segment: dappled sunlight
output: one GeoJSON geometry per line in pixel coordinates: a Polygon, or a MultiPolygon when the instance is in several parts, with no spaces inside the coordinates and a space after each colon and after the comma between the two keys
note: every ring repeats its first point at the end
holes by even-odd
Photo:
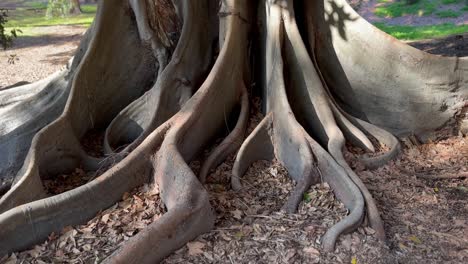
{"type": "Polygon", "coordinates": [[[327,24],[337,29],[341,37],[345,40],[347,40],[346,29],[345,30],[346,24],[345,26],[346,21],[354,21],[358,19],[360,17],[353,17],[348,13],[344,12],[344,8],[342,5],[341,7],[333,1],[329,1],[329,5],[325,6],[325,11],[324,13],[327,24]]]}

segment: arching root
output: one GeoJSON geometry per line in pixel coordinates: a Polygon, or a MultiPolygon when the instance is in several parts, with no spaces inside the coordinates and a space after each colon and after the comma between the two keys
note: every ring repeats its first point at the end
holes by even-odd
{"type": "MultiPolygon", "coordinates": [[[[309,104],[296,106],[294,111],[303,117],[302,123],[305,125],[307,130],[317,135],[322,145],[326,145],[329,152],[339,165],[344,168],[349,177],[360,190],[366,202],[367,213],[367,217],[371,226],[376,232],[376,236],[381,240],[385,239],[383,224],[372,196],[360,179],[352,170],[344,159],[342,152],[345,142],[344,136],[335,120],[332,109],[330,99],[318,72],[309,56],[305,45],[301,38],[297,25],[294,18],[294,11],[290,9],[285,16],[285,30],[287,37],[286,47],[287,61],[291,65],[290,70],[291,79],[293,83],[291,92],[294,98],[298,98],[301,96],[308,96],[309,100],[309,104]]],[[[289,6],[292,6],[292,1],[289,1],[289,6]]]]}
{"type": "Polygon", "coordinates": [[[14,178],[21,166],[31,145],[32,138],[41,129],[57,118],[63,111],[70,89],[68,71],[58,72],[43,80],[35,83],[0,91],[0,114],[2,121],[0,125],[0,147],[1,151],[0,160],[0,182],[4,180],[10,180],[14,178]]]}
{"type": "Polygon", "coordinates": [[[63,226],[82,222],[93,216],[97,211],[110,205],[121,197],[122,193],[144,182],[144,178],[148,175],[143,159],[135,164],[140,164],[142,168],[130,166],[121,169],[127,173],[122,178],[112,179],[107,178],[99,179],[94,184],[106,187],[96,187],[100,192],[93,193],[95,189],[86,185],[63,194],[39,200],[48,196],[43,187],[41,175],[54,175],[75,169],[81,164],[88,170],[97,169],[100,160],[90,157],[83,151],[79,139],[89,130],[106,122],[111,116],[115,116],[123,107],[141,95],[151,78],[154,59],[145,56],[145,51],[133,29],[130,17],[126,14],[123,0],[116,3],[106,1],[101,3],[95,23],[92,28],[94,34],[85,51],[80,50],[72,65],[76,65],[76,73],[72,75],[70,95],[63,114],[59,118],[35,135],[22,169],[18,172],[11,188],[0,200],[0,222],[3,241],[0,246],[0,254],[21,249],[43,239],[53,231],[59,231],[63,226]],[[115,27],[107,28],[107,23],[113,23],[115,27]],[[102,48],[111,54],[101,53],[102,48]],[[132,174],[142,171],[138,176],[132,174]]]}
{"type": "Polygon", "coordinates": [[[245,53],[248,48],[246,44],[248,26],[243,18],[248,18],[248,1],[227,1],[227,6],[233,15],[227,16],[227,27],[226,38],[219,56],[210,74],[202,86],[173,119],[173,125],[167,132],[160,150],[156,153],[154,178],[160,189],[161,197],[168,210],[164,216],[134,237],[105,261],[111,263],[150,263],[160,260],[198,235],[211,229],[214,224],[214,215],[209,203],[208,194],[189,167],[188,162],[216,136],[216,132],[224,125],[224,111],[213,111],[213,109],[223,109],[229,113],[234,109],[242,94],[241,90],[245,63],[245,53]]]}
{"type": "MultiPolygon", "coordinates": [[[[128,153],[141,143],[153,130],[177,113],[193,94],[205,78],[211,64],[214,50],[213,46],[215,35],[212,31],[206,29],[206,25],[214,14],[209,1],[181,1],[178,7],[184,21],[180,38],[169,63],[160,62],[160,72],[157,80],[150,90],[123,110],[111,123],[106,130],[104,143],[106,154],[112,154],[116,152],[128,153]]],[[[160,59],[163,50],[166,58],[167,56],[166,48],[147,24],[145,5],[145,0],[133,0],[131,5],[136,15],[145,14],[137,19],[140,36],[144,41],[151,42],[152,50],[157,53],[156,58],[160,59]]]]}
{"type": "Polygon", "coordinates": [[[329,153],[325,150],[315,141],[310,137],[308,137],[308,141],[313,152],[316,154],[318,166],[324,181],[329,183],[338,199],[343,202],[350,212],[349,215],[329,229],[323,237],[322,240],[322,244],[325,251],[333,251],[337,240],[340,235],[354,230],[361,225],[365,212],[365,203],[362,195],[359,189],[350,178],[346,171],[331,157],[329,153]]]}
{"type": "MultiPolygon", "coordinates": [[[[0,126],[0,148],[9,150],[18,143],[19,150],[0,157],[0,180],[17,175],[11,187],[0,199],[0,255],[25,248],[68,225],[82,223],[121,198],[123,193],[141,184],[153,181],[159,186],[168,213],[131,239],[110,257],[106,262],[137,263],[158,261],[191,239],[213,227],[214,217],[206,191],[201,184],[211,168],[239,147],[248,117],[248,96],[245,90],[248,73],[249,29],[255,24],[252,20],[253,0],[225,0],[219,14],[221,27],[219,39],[222,49],[210,73],[209,69],[215,56],[214,37],[218,31],[205,26],[213,21],[216,0],[174,1],[174,10],[183,21],[182,33],[173,54],[166,35],[154,30],[161,28],[149,20],[155,18],[143,0],[121,1],[104,0],[100,2],[97,18],[69,69],[47,81],[8,89],[0,92],[0,113],[2,120],[32,101],[35,108],[48,102],[51,107],[45,117],[34,115],[23,120],[12,118],[0,126]],[[103,173],[99,177],[77,188],[51,197],[45,192],[41,176],[51,177],[78,167],[103,173]],[[225,125],[226,119],[240,103],[241,109],[237,125],[232,132],[208,158],[198,179],[187,165],[213,141],[225,125]],[[104,147],[109,157],[96,159],[85,152],[80,142],[88,131],[105,127],[106,131],[104,147]],[[137,16],[132,18],[129,10],[137,16]]],[[[266,116],[240,147],[233,169],[232,184],[233,189],[243,188],[240,179],[252,162],[259,159],[277,159],[297,184],[282,209],[294,213],[308,187],[321,179],[329,183],[336,195],[350,211],[349,215],[332,227],[322,238],[324,250],[332,251],[339,235],[357,229],[365,215],[379,238],[385,239],[382,221],[371,194],[343,157],[343,149],[347,140],[369,152],[376,151],[370,139],[375,138],[389,147],[390,151],[379,156],[363,159],[367,167],[376,168],[397,155],[400,148],[398,140],[389,133],[354,116],[390,127],[401,127],[395,131],[401,134],[412,130],[422,133],[444,123],[467,97],[466,84],[467,61],[463,59],[444,59],[439,64],[434,58],[405,47],[375,55],[380,60],[360,62],[364,52],[375,52],[360,43],[375,47],[354,30],[375,33],[374,29],[357,18],[340,17],[343,28],[333,29],[326,19],[344,15],[332,8],[348,8],[347,3],[341,0],[323,1],[264,0],[259,10],[261,30],[260,75],[266,109],[266,116]],[[309,50],[299,30],[294,5],[308,14],[305,28],[309,43],[309,50]],[[390,73],[372,72],[380,66],[375,64],[395,60],[401,54],[403,63],[390,73]],[[436,96],[448,100],[432,104],[434,95],[418,92],[422,99],[401,92],[401,86],[416,92],[433,86],[436,96]],[[414,122],[417,116],[427,117],[432,114],[436,117],[428,123],[414,122]],[[395,104],[405,95],[411,99],[395,112],[395,104]],[[352,28],[353,38],[346,38],[347,23],[358,23],[352,28]],[[446,102],[451,107],[446,112],[440,109],[446,102]],[[373,99],[364,105],[357,100],[373,99]],[[387,125],[383,117],[390,112],[387,125]],[[404,122],[398,116],[404,111],[404,122]]],[[[389,42],[387,36],[377,35],[378,41],[389,42]]]]}
{"type": "Polygon", "coordinates": [[[286,212],[295,212],[299,204],[302,200],[303,194],[313,182],[318,182],[318,174],[315,167],[315,161],[301,128],[294,116],[288,103],[283,76],[283,63],[281,58],[282,34],[281,5],[271,4],[265,1],[265,5],[260,12],[264,12],[265,21],[264,25],[266,34],[264,38],[266,44],[265,57],[261,59],[266,62],[266,76],[263,75],[267,97],[267,115],[247,139],[239,151],[233,168],[232,185],[234,189],[241,189],[240,178],[253,162],[259,159],[272,159],[276,157],[287,169],[290,175],[296,182],[295,188],[283,208],[286,212]]]}
{"type": "Polygon", "coordinates": [[[208,174],[210,170],[214,168],[224,161],[227,157],[237,151],[242,144],[244,140],[245,132],[247,128],[249,116],[249,100],[247,90],[244,85],[242,88],[241,104],[241,108],[239,116],[235,127],[229,134],[212,152],[204,162],[202,166],[199,174],[199,178],[201,183],[205,183],[208,174]]]}
{"type": "Polygon", "coordinates": [[[364,157],[360,159],[368,169],[375,169],[382,166],[387,163],[391,160],[397,157],[397,156],[401,151],[401,145],[398,139],[390,133],[376,126],[362,120],[355,119],[358,124],[363,128],[361,129],[372,136],[380,142],[386,145],[389,149],[388,151],[380,155],[373,157],[364,157]]]}

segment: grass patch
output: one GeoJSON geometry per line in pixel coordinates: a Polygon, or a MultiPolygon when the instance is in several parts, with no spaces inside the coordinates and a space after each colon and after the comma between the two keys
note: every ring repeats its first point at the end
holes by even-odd
{"type": "Polygon", "coordinates": [[[378,0],[383,5],[376,7],[375,12],[376,15],[382,17],[400,17],[406,15],[417,15],[422,16],[429,15],[435,12],[437,8],[437,3],[426,0],[421,0],[416,3],[407,5],[405,1],[401,1],[389,2],[385,0],[378,0]]]}
{"type": "Polygon", "coordinates": [[[460,10],[467,12],[468,12],[468,5],[464,7],[460,10]]]}
{"type": "Polygon", "coordinates": [[[46,9],[47,7],[47,3],[41,2],[26,2],[25,5],[26,7],[36,9],[46,9]]]}
{"type": "Polygon", "coordinates": [[[462,2],[465,0],[441,0],[441,3],[445,5],[452,4],[457,4],[462,2]]]}
{"type": "Polygon", "coordinates": [[[45,26],[68,25],[75,25],[90,26],[94,18],[97,9],[96,5],[82,5],[82,9],[83,13],[79,15],[75,16],[64,17],[50,18],[51,19],[45,17],[46,9],[39,9],[33,10],[21,9],[13,10],[9,12],[9,20],[5,27],[12,28],[19,28],[24,31],[29,32],[25,28],[45,26]]]}
{"type": "Polygon", "coordinates": [[[440,11],[436,12],[436,15],[441,18],[455,18],[460,16],[461,14],[462,13],[457,11],[451,10],[442,10],[444,11],[440,11]]]}
{"type": "Polygon", "coordinates": [[[399,39],[406,40],[413,40],[428,39],[433,38],[442,37],[455,34],[460,34],[464,33],[468,31],[468,25],[463,25],[457,26],[453,24],[449,23],[437,25],[425,26],[400,26],[386,25],[383,23],[377,23],[374,25],[383,31],[399,39]]]}

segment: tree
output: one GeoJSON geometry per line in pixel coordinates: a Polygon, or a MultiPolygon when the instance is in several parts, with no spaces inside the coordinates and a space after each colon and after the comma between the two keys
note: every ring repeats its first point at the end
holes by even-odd
{"type": "Polygon", "coordinates": [[[82,13],[81,9],[81,5],[79,0],[70,0],[71,4],[70,14],[78,14],[82,13]]]}
{"type": "Polygon", "coordinates": [[[12,45],[14,39],[17,37],[18,33],[21,33],[21,30],[17,29],[14,29],[10,30],[10,33],[6,32],[5,26],[8,21],[8,12],[9,11],[0,9],[0,46],[5,50],[12,45]]]}
{"type": "Polygon", "coordinates": [[[165,0],[103,0],[100,4],[96,18],[67,69],[37,83],[0,92],[0,151],[0,174],[4,182],[12,178],[12,188],[0,199],[0,254],[25,248],[43,240],[52,232],[67,226],[82,223],[120,199],[123,193],[146,182],[156,182],[168,213],[128,241],[108,258],[110,262],[133,263],[152,262],[160,260],[198,235],[214,227],[214,213],[203,185],[210,170],[238,150],[232,174],[232,188],[241,189],[240,178],[251,163],[259,159],[278,159],[297,183],[283,209],[294,213],[309,185],[325,180],[349,210],[349,215],[328,230],[322,240],[323,248],[331,252],[340,233],[352,231],[362,224],[364,217],[380,239],[385,240],[383,224],[371,194],[343,157],[344,143],[348,141],[370,153],[377,152],[372,140],[388,146],[388,151],[363,157],[364,165],[374,169],[396,156],[401,148],[396,136],[414,135],[421,140],[433,139],[453,128],[459,113],[466,110],[468,95],[468,59],[429,55],[404,44],[383,33],[359,17],[345,0],[319,1],[235,0],[211,1],[165,0]],[[44,177],[50,178],[80,166],[87,171],[97,171],[99,177],[75,189],[53,196],[46,194],[42,182],[44,177]],[[195,175],[187,164],[200,152],[213,145],[213,141],[225,127],[227,117],[238,112],[237,124],[207,158],[199,174],[195,175]],[[84,151],[80,141],[89,130],[105,129],[104,147],[107,157],[92,157],[84,151]],[[257,88],[262,95],[265,117],[251,134],[244,138],[249,112],[249,100],[257,88]]]}
{"type": "Polygon", "coordinates": [[[46,15],[48,17],[64,17],[70,15],[74,15],[81,14],[81,5],[79,0],[49,0],[47,8],[46,15]]]}

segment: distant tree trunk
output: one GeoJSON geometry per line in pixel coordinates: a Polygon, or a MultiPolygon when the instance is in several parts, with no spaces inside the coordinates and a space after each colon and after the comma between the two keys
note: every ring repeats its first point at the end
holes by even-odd
{"type": "Polygon", "coordinates": [[[70,8],[71,6],[69,13],[72,14],[81,14],[82,11],[81,10],[80,1],[78,0],[70,0],[70,8]]]}
{"type": "Polygon", "coordinates": [[[49,0],[46,15],[46,17],[64,17],[64,16],[80,14],[82,13],[80,4],[81,5],[79,0],[49,0]]]}

